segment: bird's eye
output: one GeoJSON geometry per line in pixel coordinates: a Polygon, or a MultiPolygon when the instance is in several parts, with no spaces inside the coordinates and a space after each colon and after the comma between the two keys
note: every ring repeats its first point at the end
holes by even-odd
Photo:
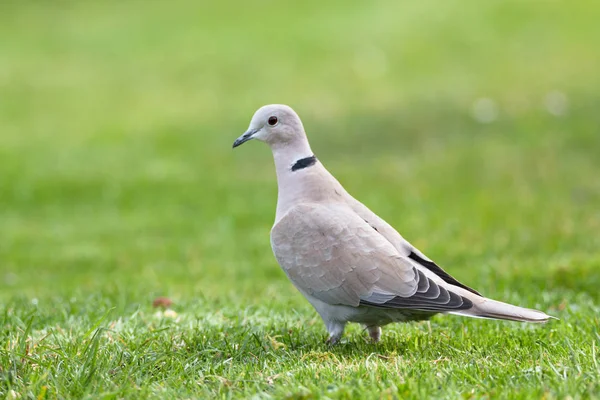
{"type": "Polygon", "coordinates": [[[272,117],[269,117],[268,122],[269,125],[272,126],[276,125],[278,122],[278,118],[274,116],[270,116],[272,117]]]}

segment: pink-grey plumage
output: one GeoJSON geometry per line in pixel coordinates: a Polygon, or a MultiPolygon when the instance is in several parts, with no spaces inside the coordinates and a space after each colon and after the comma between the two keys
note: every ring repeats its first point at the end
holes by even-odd
{"type": "Polygon", "coordinates": [[[551,317],[540,311],[515,306],[483,297],[476,291],[457,281],[403,238],[396,230],[348,193],[314,156],[300,119],[290,107],[282,105],[268,105],[259,109],[253,117],[247,132],[235,141],[234,148],[253,138],[265,142],[272,148],[278,181],[278,198],[275,222],[271,234],[271,243],[275,257],[293,284],[308,300],[322,317],[330,335],[329,342],[334,343],[340,339],[347,322],[364,323],[374,341],[380,340],[381,326],[394,322],[426,319],[437,313],[449,313],[475,317],[531,322],[545,322],[551,317]]]}

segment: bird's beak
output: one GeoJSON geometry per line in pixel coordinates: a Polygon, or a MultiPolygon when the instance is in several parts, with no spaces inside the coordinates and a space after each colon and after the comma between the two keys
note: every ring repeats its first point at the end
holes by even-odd
{"type": "Polygon", "coordinates": [[[250,129],[247,131],[237,139],[235,141],[233,144],[233,148],[235,148],[248,141],[252,139],[255,134],[260,130],[258,129],[250,129]]]}

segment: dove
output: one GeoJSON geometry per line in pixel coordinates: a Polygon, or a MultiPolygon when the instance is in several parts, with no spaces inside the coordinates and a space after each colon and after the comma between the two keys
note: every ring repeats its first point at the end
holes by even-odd
{"type": "Polygon", "coordinates": [[[346,325],[350,322],[363,324],[373,342],[379,342],[381,335],[381,327],[390,323],[425,320],[439,313],[471,317],[540,323],[546,322],[552,317],[540,311],[520,307],[487,298],[454,278],[407,241],[389,224],[349,194],[313,153],[300,118],[290,106],[273,104],[264,106],[257,110],[251,120],[248,130],[234,142],[233,149],[253,139],[264,142],[271,147],[275,165],[278,187],[275,221],[271,231],[271,246],[276,259],[289,279],[320,315],[329,334],[328,342],[333,345],[341,339],[346,325]]]}

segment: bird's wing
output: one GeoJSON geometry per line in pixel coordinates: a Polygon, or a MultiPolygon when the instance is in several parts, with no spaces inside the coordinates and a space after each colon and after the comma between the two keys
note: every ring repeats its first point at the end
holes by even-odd
{"type": "Polygon", "coordinates": [[[448,290],[442,285],[429,278],[406,258],[401,256],[391,243],[382,236],[346,205],[338,204],[320,204],[312,203],[295,205],[274,227],[271,234],[272,245],[277,260],[293,283],[302,291],[328,304],[356,306],[361,305],[388,308],[406,308],[428,311],[452,311],[470,308],[472,304],[469,300],[448,290]]]}
{"type": "Polygon", "coordinates": [[[394,228],[364,205],[352,197],[348,193],[346,200],[349,205],[360,217],[394,246],[401,256],[409,258],[412,263],[416,263],[421,267],[427,269],[447,283],[459,287],[481,297],[479,292],[458,281],[434,262],[428,258],[399,234],[394,228]]]}

